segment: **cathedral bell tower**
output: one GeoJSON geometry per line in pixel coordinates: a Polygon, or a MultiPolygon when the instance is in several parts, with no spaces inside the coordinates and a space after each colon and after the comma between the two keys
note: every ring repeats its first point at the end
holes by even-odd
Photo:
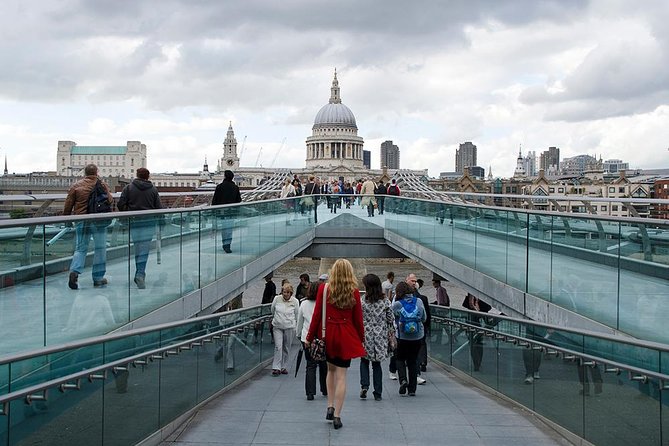
{"type": "Polygon", "coordinates": [[[229,169],[231,170],[235,169],[239,167],[239,158],[237,152],[237,141],[234,135],[234,132],[230,121],[230,123],[227,132],[226,138],[224,142],[223,151],[223,156],[220,160],[220,169],[223,170],[229,169]]]}

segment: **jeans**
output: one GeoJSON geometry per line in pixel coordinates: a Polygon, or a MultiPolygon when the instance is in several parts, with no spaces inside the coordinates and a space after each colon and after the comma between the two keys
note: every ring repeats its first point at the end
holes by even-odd
{"type": "Polygon", "coordinates": [[[136,270],[135,277],[139,277],[144,278],[146,275],[146,266],[148,259],[151,242],[155,232],[155,224],[152,222],[136,222],[130,228],[130,235],[134,245],[136,270]]]}
{"type": "Polygon", "coordinates": [[[393,351],[389,359],[389,364],[388,368],[390,373],[397,373],[396,353],[396,351],[393,351]]]}
{"type": "Polygon", "coordinates": [[[234,224],[234,220],[229,218],[225,218],[221,220],[221,231],[222,243],[225,247],[225,245],[230,245],[232,241],[233,230],[234,224]]]}
{"type": "Polygon", "coordinates": [[[106,238],[108,221],[100,222],[88,221],[86,222],[78,222],[75,224],[76,238],[76,245],[72,260],[70,267],[70,272],[82,273],[85,264],[90,238],[93,237],[94,243],[94,252],[92,270],[92,277],[95,282],[103,279],[106,272],[106,238]]]}
{"type": "Polygon", "coordinates": [[[284,329],[273,327],[274,339],[274,355],[272,368],[280,370],[282,369],[286,369],[290,356],[290,351],[292,342],[295,337],[295,328],[284,329]]]}
{"type": "Polygon", "coordinates": [[[383,215],[384,211],[384,198],[382,197],[377,197],[377,199],[379,215],[383,215]]]}
{"type": "Polygon", "coordinates": [[[418,370],[417,363],[417,359],[420,348],[421,340],[408,340],[398,339],[398,346],[396,354],[396,361],[398,374],[398,378],[400,383],[408,381],[408,392],[416,392],[418,370]],[[408,377],[407,374],[407,368],[408,370],[408,377]]]}
{"type": "Polygon", "coordinates": [[[308,349],[304,349],[304,357],[306,362],[305,389],[306,395],[316,395],[316,372],[318,369],[319,379],[319,384],[320,390],[323,395],[327,395],[327,386],[326,382],[327,374],[327,361],[314,361],[309,353],[308,349]]]}
{"type": "Polygon", "coordinates": [[[425,329],[425,336],[421,339],[421,343],[419,351],[417,357],[417,365],[419,366],[418,373],[420,376],[420,366],[425,365],[426,367],[428,358],[427,351],[427,337],[430,336],[429,331],[425,329]]]}
{"type": "MultiPolygon", "coordinates": [[[[382,393],[382,370],[381,363],[377,361],[371,361],[373,373],[373,378],[374,394],[380,396],[382,393]]],[[[365,358],[361,358],[360,363],[360,382],[361,388],[365,389],[369,389],[370,385],[369,369],[370,361],[365,358]]]]}

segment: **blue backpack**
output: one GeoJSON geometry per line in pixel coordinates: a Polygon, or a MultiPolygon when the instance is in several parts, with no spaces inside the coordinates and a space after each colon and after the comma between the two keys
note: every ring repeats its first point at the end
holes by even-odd
{"type": "Polygon", "coordinates": [[[400,302],[403,308],[400,310],[399,329],[403,333],[411,335],[419,332],[419,324],[422,320],[419,316],[419,308],[417,304],[417,297],[413,297],[408,299],[401,299],[400,302]]]}

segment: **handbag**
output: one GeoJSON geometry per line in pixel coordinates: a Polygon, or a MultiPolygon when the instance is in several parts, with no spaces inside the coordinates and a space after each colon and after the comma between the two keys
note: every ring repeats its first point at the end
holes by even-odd
{"type": "Polygon", "coordinates": [[[327,298],[328,284],[325,284],[323,296],[323,302],[321,320],[322,318],[321,336],[316,338],[312,340],[309,346],[309,353],[313,361],[322,361],[326,360],[325,349],[325,339],[326,317],[326,304],[327,298]]]}

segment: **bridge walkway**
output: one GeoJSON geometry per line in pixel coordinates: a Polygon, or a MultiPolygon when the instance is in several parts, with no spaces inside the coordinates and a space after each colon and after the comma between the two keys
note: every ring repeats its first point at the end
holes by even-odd
{"type": "Polygon", "coordinates": [[[348,372],[348,390],[342,413],[343,429],[334,430],[331,423],[324,419],[327,403],[327,398],[318,394],[313,402],[306,400],[304,393],[304,363],[296,378],[292,369],[288,375],[271,376],[269,367],[249,380],[211,401],[196,412],[194,416],[163,442],[160,446],[227,445],[417,445],[442,444],[476,446],[530,446],[571,445],[569,441],[524,409],[481,390],[432,363],[428,364],[427,383],[418,387],[416,398],[398,395],[398,382],[390,380],[386,372],[387,362],[383,363],[383,401],[374,401],[370,390],[367,400],[359,399],[359,360],[354,360],[348,372]]]}

